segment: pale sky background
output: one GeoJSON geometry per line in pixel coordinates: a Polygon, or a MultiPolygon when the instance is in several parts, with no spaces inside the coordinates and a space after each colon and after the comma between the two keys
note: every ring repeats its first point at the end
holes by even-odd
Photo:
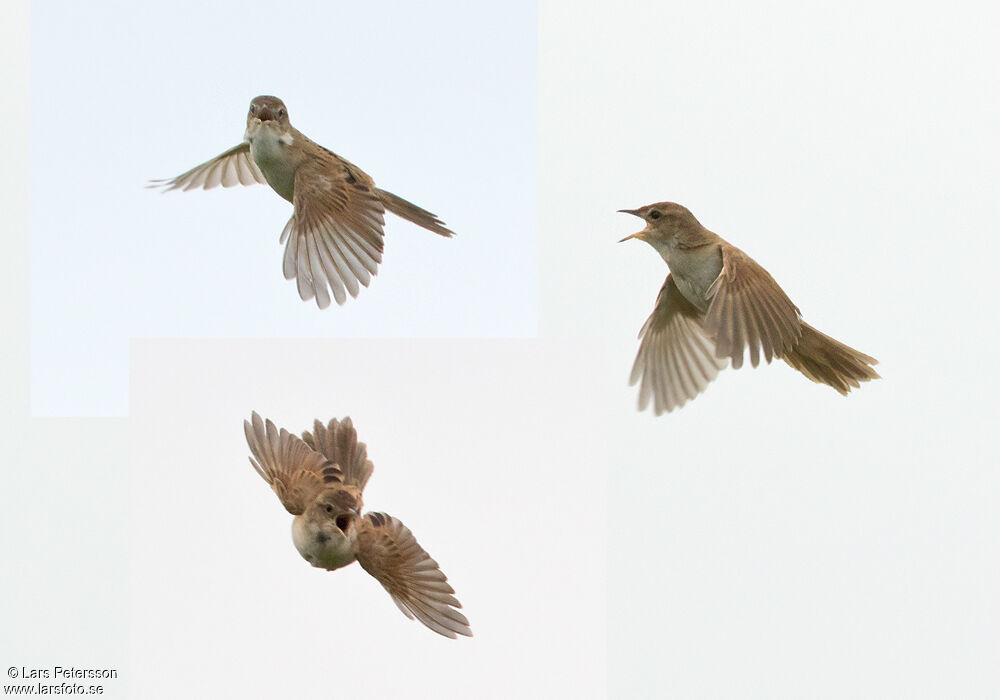
{"type": "Polygon", "coordinates": [[[149,4],[42,2],[33,4],[31,61],[32,412],[37,415],[126,415],[127,342],[132,337],[533,337],[537,332],[537,11],[535,2],[466,3],[450,0],[413,4],[389,2],[180,2],[149,4]],[[173,177],[242,141],[249,100],[261,93],[281,96],[297,129],[368,171],[378,185],[439,214],[458,235],[450,241],[391,216],[387,218],[385,260],[371,286],[344,306],[322,310],[299,299],[294,283],[283,279],[278,238],[293,208],[266,186],[168,194],[144,188],[149,179],[173,177]]]}
{"type": "Polygon", "coordinates": [[[619,451],[609,490],[609,689],[612,697],[727,698],[991,698],[1000,696],[999,458],[992,436],[996,421],[997,277],[990,265],[999,257],[1000,53],[1000,9],[983,3],[637,3],[544,2],[540,27],[541,334],[545,337],[577,335],[583,348],[607,343],[623,388],[638,344],[635,337],[668,270],[654,250],[640,241],[615,242],[642,227],[640,220],[615,211],[667,199],[687,205],[704,225],[745,250],[773,274],[812,325],[879,359],[883,378],[845,399],[784,366],[723,372],[702,396],[673,415],[634,415],[635,387],[622,394],[613,431],[619,451]]]}
{"type": "MultiPolygon", "coordinates": [[[[487,674],[486,691],[507,691],[520,670],[527,697],[816,698],[994,698],[1000,695],[998,457],[992,438],[1000,381],[991,349],[1000,340],[992,307],[1000,292],[990,264],[998,255],[999,9],[953,2],[945,11],[889,2],[819,7],[787,2],[761,5],[547,2],[540,8],[538,79],[538,341],[133,341],[131,418],[29,419],[27,141],[14,140],[0,189],[10,242],[0,262],[4,299],[2,423],[7,450],[0,541],[11,568],[4,580],[0,659],[9,665],[119,667],[126,675],[105,697],[148,697],[155,677],[167,689],[253,686],[272,696],[281,670],[287,683],[307,683],[319,675],[316,616],[328,614],[368,650],[374,637],[436,697],[469,697],[471,674],[487,674]],[[883,377],[845,399],[782,365],[725,372],[694,402],[667,416],[635,413],[636,389],[626,386],[637,338],[667,268],[642,242],[616,243],[641,224],[616,210],[666,199],[682,202],[704,223],[765,265],[816,327],[880,359],[883,377]],[[302,562],[291,542],[288,515],[247,463],[240,422],[254,408],[299,431],[316,415],[353,415],[376,460],[368,502],[408,523],[455,584],[478,636],[452,643],[403,618],[377,584],[356,568],[325,574],[302,562]],[[444,503],[430,503],[412,471],[421,467],[457,484],[444,503]],[[514,425],[525,451],[509,453],[497,442],[514,425]],[[520,529],[535,526],[549,535],[518,551],[520,529]],[[359,596],[355,609],[335,607],[338,592],[359,596]]],[[[316,312],[281,279],[278,235],[288,207],[266,189],[161,195],[138,190],[117,202],[170,231],[132,249],[157,258],[148,269],[162,304],[223,325],[261,308],[266,319],[346,319],[353,306],[316,312]],[[191,252],[229,243],[213,232],[241,212],[252,212],[249,259],[226,278],[241,286],[213,299],[197,292],[191,252]]],[[[362,144],[348,112],[312,106],[320,97],[311,80],[300,90],[240,85],[188,146],[153,140],[166,170],[114,173],[129,185],[199,163],[239,139],[248,97],[265,90],[282,95],[302,131],[362,165],[383,185],[434,209],[464,233],[452,196],[474,178],[417,180],[391,171],[415,163],[377,148],[421,110],[362,144]]],[[[446,241],[398,222],[388,228],[386,267],[356,304],[359,324],[374,313],[376,293],[397,304],[413,292],[390,293],[389,264],[406,280],[453,274],[442,256],[472,235],[446,241]]],[[[5,114],[14,133],[28,133],[26,62],[26,5],[15,2],[2,38],[5,114]]],[[[373,669],[370,698],[398,681],[378,656],[351,654],[352,670],[373,669]]],[[[92,381],[93,403],[117,400],[122,382],[56,377],[54,387],[92,381]]],[[[91,208],[104,201],[78,176],[64,194],[91,208]]],[[[175,78],[189,95],[201,70],[193,60],[175,78]]],[[[40,175],[38,113],[32,115],[33,184],[40,175]]],[[[132,99],[118,83],[101,81],[124,109],[132,99]]],[[[100,94],[92,84],[65,88],[85,101],[100,94]]],[[[259,26],[234,4],[223,19],[259,26]]],[[[99,292],[76,285],[63,306],[99,292]]],[[[122,367],[130,347],[123,342],[107,366],[122,367]]],[[[33,322],[38,329],[39,280],[32,279],[33,322]]],[[[137,47],[157,43],[156,32],[135,32],[137,47]]],[[[32,274],[39,268],[38,231],[32,230],[32,274]]],[[[146,141],[125,118],[133,150],[146,141]]],[[[32,77],[32,109],[41,106],[37,71],[32,77]]],[[[219,84],[198,99],[222,103],[219,84]]],[[[92,260],[110,254],[107,246],[85,249],[92,260]]],[[[129,53],[137,71],[151,51],[129,53]]]]}
{"type": "Polygon", "coordinates": [[[141,341],[131,345],[129,633],[130,693],[140,698],[177,698],[195,688],[205,697],[413,697],[426,698],[603,697],[605,687],[606,527],[605,473],[613,454],[611,442],[598,439],[610,413],[615,382],[593,377],[594,356],[574,354],[572,344],[537,340],[332,340],[324,341],[141,341]],[[375,469],[364,495],[366,509],[388,512],[403,521],[449,577],[476,636],[450,641],[405,618],[376,580],[356,564],[330,573],[309,566],[290,540],[292,518],[249,463],[242,422],[254,409],[298,435],[316,419],[351,416],[375,469]],[[586,406],[597,397],[600,403],[566,422],[564,404],[586,406]],[[300,361],[286,368],[289,355],[300,361]]]}

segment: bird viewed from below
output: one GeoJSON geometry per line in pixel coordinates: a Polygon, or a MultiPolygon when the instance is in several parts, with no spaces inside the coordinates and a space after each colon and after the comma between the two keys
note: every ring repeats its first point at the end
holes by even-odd
{"type": "Polygon", "coordinates": [[[653,311],[639,332],[640,344],[629,383],[639,383],[639,410],[652,403],[656,415],[676,409],[702,392],[728,362],[736,369],[742,367],[745,349],[754,368],[763,356],[766,363],[778,357],[813,381],[826,384],[844,395],[864,382],[880,377],[872,367],[878,360],[836,341],[801,320],[800,312],[767,271],[740,250],[702,226],[687,208],[675,203],[662,202],[631,210],[618,210],[644,219],[646,228],[621,240],[638,239],[651,244],[666,262],[670,271],[659,293],[653,311]]]}
{"type": "Polygon", "coordinates": [[[309,139],[290,124],[287,109],[281,100],[272,96],[258,96],[251,101],[243,142],[213,159],[171,179],[151,181],[151,186],[171,190],[211,189],[217,186],[267,184],[282,197],[293,204],[294,210],[281,235],[280,242],[286,244],[282,270],[286,279],[296,279],[299,295],[306,302],[314,297],[319,308],[329,307],[331,296],[339,304],[345,303],[348,293],[356,298],[361,286],[368,286],[382,259],[384,214],[388,211],[439,235],[449,237],[455,235],[435,215],[389,192],[375,187],[373,180],[358,167],[309,139]]]}
{"type": "Polygon", "coordinates": [[[379,581],[402,612],[409,618],[418,620],[434,632],[453,639],[460,635],[472,637],[468,621],[458,610],[461,606],[440,567],[417,542],[410,530],[397,519],[384,513],[370,512],[362,515],[362,493],[373,471],[373,463],[368,460],[366,445],[359,442],[350,418],[330,421],[325,425],[316,419],[312,432],[303,432],[301,439],[253,413],[250,421],[244,421],[245,434],[252,454],[250,463],[276,493],[283,506],[293,515],[292,534],[294,545],[304,559],[315,567],[334,570],[358,561],[363,569],[379,581]]]}

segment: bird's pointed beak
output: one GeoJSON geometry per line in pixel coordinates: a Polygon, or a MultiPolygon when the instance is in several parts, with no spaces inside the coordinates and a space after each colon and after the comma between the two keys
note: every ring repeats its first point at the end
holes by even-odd
{"type": "MultiPolygon", "coordinates": [[[[642,215],[639,210],[632,210],[624,209],[622,210],[618,210],[619,213],[625,213],[633,215],[642,218],[642,215]]],[[[630,239],[640,237],[641,231],[630,235],[618,241],[623,242],[630,239]]]]}

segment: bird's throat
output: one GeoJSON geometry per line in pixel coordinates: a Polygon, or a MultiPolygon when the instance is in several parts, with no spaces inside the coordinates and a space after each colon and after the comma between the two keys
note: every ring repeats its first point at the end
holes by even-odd
{"type": "Polygon", "coordinates": [[[251,156],[272,188],[287,201],[293,201],[294,177],[297,161],[294,157],[294,135],[290,129],[284,129],[275,122],[259,122],[255,120],[247,127],[247,139],[250,143],[251,156]]]}

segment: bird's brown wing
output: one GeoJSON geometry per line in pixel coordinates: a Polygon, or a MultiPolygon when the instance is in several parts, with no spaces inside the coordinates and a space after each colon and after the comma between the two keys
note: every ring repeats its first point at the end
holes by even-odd
{"type": "Polygon", "coordinates": [[[755,367],[759,364],[761,348],[767,363],[774,357],[782,357],[785,351],[796,344],[801,333],[800,312],[767,271],[739,249],[729,245],[722,245],[722,270],[707,292],[710,303],[705,316],[704,328],[716,341],[716,355],[721,358],[728,357],[736,369],[742,366],[744,349],[749,348],[751,365],[755,367]]]}
{"type": "Polygon", "coordinates": [[[727,361],[715,357],[713,344],[702,327],[703,314],[681,294],[669,274],[660,291],[654,309],[639,333],[640,345],[633,367],[630,380],[631,384],[639,383],[639,410],[645,409],[652,399],[654,411],[657,415],[681,406],[702,392],[725,366],[727,361]]]}
{"type": "Polygon", "coordinates": [[[323,454],[326,458],[340,467],[343,473],[343,480],[345,485],[353,486],[362,492],[373,471],[373,464],[367,457],[366,444],[357,440],[357,433],[349,416],[342,421],[332,418],[326,426],[317,419],[314,423],[313,434],[306,430],[302,435],[303,440],[313,449],[323,454]]]}
{"type": "Polygon", "coordinates": [[[358,560],[362,567],[382,584],[402,612],[411,619],[415,618],[433,631],[453,639],[458,635],[473,636],[467,618],[456,609],[462,606],[453,595],[454,591],[437,564],[417,542],[410,530],[394,517],[381,513],[367,513],[358,528],[358,560]]]}
{"type": "Polygon", "coordinates": [[[320,453],[312,449],[296,436],[289,433],[284,429],[278,430],[272,421],[265,421],[254,411],[251,421],[244,421],[246,439],[253,455],[250,459],[250,463],[272,488],[288,511],[294,515],[302,514],[319,492],[330,485],[342,482],[342,473],[338,466],[328,460],[320,453]]]}
{"type": "Polygon", "coordinates": [[[244,142],[219,155],[215,158],[171,179],[154,180],[149,183],[153,187],[163,187],[165,191],[178,189],[185,191],[196,189],[211,189],[220,185],[225,188],[237,185],[267,184],[264,176],[250,155],[249,143],[244,142]]]}
{"type": "Polygon", "coordinates": [[[384,207],[370,178],[355,166],[313,143],[317,156],[309,158],[297,168],[294,180],[294,213],[282,233],[281,242],[287,241],[283,268],[286,279],[296,279],[300,296],[304,301],[314,297],[320,309],[329,306],[331,291],[338,304],[346,303],[346,292],[355,298],[359,292],[359,284],[367,287],[382,258],[383,242],[384,207]]]}

